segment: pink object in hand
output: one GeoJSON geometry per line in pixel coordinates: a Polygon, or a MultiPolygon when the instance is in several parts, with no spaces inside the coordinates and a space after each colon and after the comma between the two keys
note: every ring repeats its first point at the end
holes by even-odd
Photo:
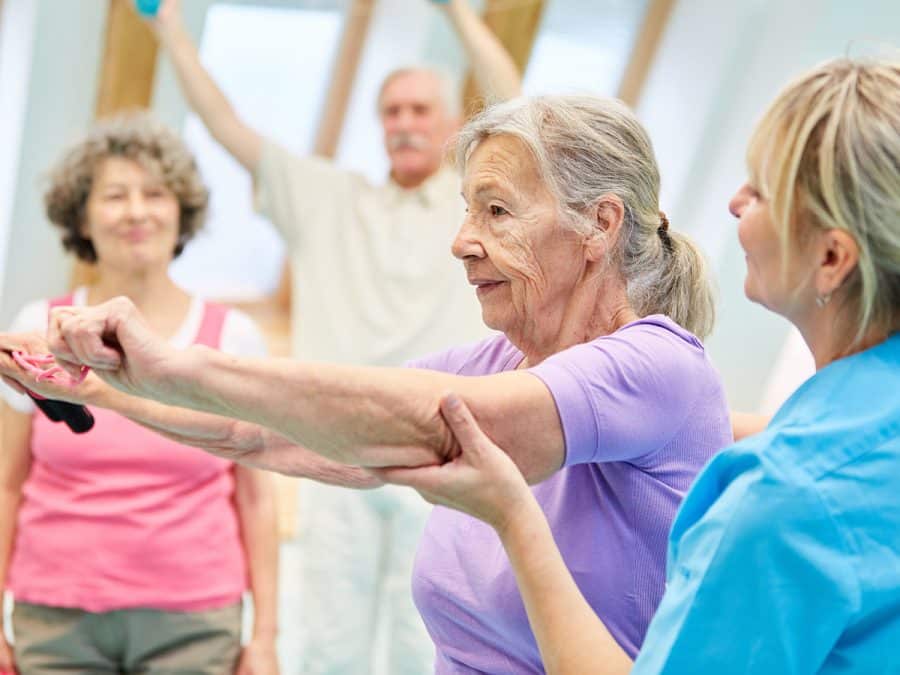
{"type": "Polygon", "coordinates": [[[91,369],[87,366],[82,366],[78,378],[73,378],[59,366],[55,364],[55,358],[51,354],[41,355],[35,355],[25,354],[20,351],[12,351],[12,357],[20,367],[35,376],[37,382],[50,381],[63,386],[73,387],[82,383],[91,369]],[[41,366],[52,366],[46,369],[41,366]]]}

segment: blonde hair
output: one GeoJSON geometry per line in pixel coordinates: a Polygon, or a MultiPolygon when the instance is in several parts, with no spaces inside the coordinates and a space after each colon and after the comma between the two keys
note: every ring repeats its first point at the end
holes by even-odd
{"type": "Polygon", "coordinates": [[[893,331],[900,327],[900,62],[866,61],[842,58],[827,62],[789,84],[773,102],[756,128],[748,148],[748,163],[753,180],[771,205],[773,216],[785,252],[814,230],[840,229],[850,234],[859,245],[859,262],[844,285],[846,299],[860,327],[853,343],[858,342],[871,327],[893,331]]]}
{"type": "Polygon", "coordinates": [[[559,202],[562,222],[576,231],[590,234],[594,219],[589,216],[603,195],[613,194],[620,198],[626,210],[622,236],[612,259],[626,280],[629,303],[638,315],[665,314],[702,339],[711,332],[715,316],[714,295],[704,258],[690,238],[669,229],[666,217],[659,211],[659,171],[648,134],[629,108],[619,100],[585,96],[546,96],[531,98],[519,98],[490,107],[467,123],[457,138],[457,165],[462,171],[478,143],[491,136],[508,135],[518,139],[532,152],[543,180],[559,202]]]}

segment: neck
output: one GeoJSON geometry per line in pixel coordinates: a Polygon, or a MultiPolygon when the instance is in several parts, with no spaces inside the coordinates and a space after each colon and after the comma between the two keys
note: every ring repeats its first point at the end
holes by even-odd
{"type": "Polygon", "coordinates": [[[855,322],[845,317],[854,313],[841,310],[841,304],[835,300],[824,308],[817,308],[806,317],[794,322],[812,353],[818,370],[838,360],[866,350],[886,340],[890,333],[882,328],[871,327],[859,340],[855,342],[856,334],[855,322]]]}
{"type": "Polygon", "coordinates": [[[599,337],[613,333],[625,325],[639,318],[628,302],[625,282],[617,276],[611,279],[609,275],[595,274],[587,276],[576,288],[566,305],[557,313],[540,310],[536,319],[518,335],[509,338],[526,356],[519,368],[526,368],[536,365],[552,355],[575,345],[585,343],[599,337]]]}
{"type": "Polygon", "coordinates": [[[390,176],[391,180],[400,187],[407,190],[412,190],[417,189],[440,170],[439,166],[426,173],[402,174],[392,169],[390,176]]]}
{"type": "Polygon", "coordinates": [[[118,296],[126,296],[131,300],[145,317],[149,325],[162,335],[167,336],[179,326],[190,304],[190,296],[172,281],[166,270],[154,270],[138,273],[106,267],[100,264],[97,269],[96,281],[88,289],[87,303],[91,305],[99,304],[118,296]]]}

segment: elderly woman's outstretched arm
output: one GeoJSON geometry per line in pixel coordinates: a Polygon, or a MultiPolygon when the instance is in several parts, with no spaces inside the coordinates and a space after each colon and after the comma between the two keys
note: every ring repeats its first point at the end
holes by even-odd
{"type": "Polygon", "coordinates": [[[53,379],[38,380],[11,358],[11,352],[18,351],[35,354],[47,353],[47,346],[43,337],[37,334],[0,334],[0,374],[7,384],[20,391],[27,390],[43,397],[112,410],[151,430],[180,443],[194,446],[226,459],[242,459],[243,464],[256,468],[278,471],[289,475],[343,487],[366,489],[382,486],[382,481],[368,470],[339,463],[299,446],[269,430],[254,424],[205,413],[170,406],[124,393],[111,387],[92,374],[81,382],[58,382],[53,379]]]}
{"type": "MultiPolygon", "coordinates": [[[[361,466],[415,466],[439,463],[456,454],[456,441],[439,412],[440,399],[447,390],[457,391],[469,404],[488,434],[507,447],[517,449],[511,455],[529,481],[541,481],[562,466],[564,455],[563,433],[552,395],[540,379],[521,371],[482,377],[463,377],[422,370],[353,367],[275,359],[242,359],[197,346],[178,352],[152,334],[130,300],[120,298],[91,308],[63,308],[52,312],[48,337],[51,349],[59,361],[75,370],[82,364],[91,366],[105,380],[122,391],[173,405],[252,422],[336,462],[361,466]]],[[[235,460],[280,471],[292,461],[291,451],[274,452],[269,447],[235,454],[235,460]]]]}

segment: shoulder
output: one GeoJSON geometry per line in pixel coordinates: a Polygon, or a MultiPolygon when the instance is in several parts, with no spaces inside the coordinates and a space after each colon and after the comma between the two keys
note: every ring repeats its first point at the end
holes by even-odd
{"type": "Polygon", "coordinates": [[[245,313],[236,309],[228,308],[224,317],[220,342],[220,348],[223,352],[235,355],[251,357],[264,357],[267,353],[266,341],[264,335],[256,322],[245,313]]]}
{"type": "Polygon", "coordinates": [[[361,175],[338,166],[333,160],[313,155],[303,155],[293,152],[272,139],[264,139],[260,161],[256,171],[256,178],[263,183],[287,179],[294,183],[299,182],[308,190],[310,180],[316,185],[332,183],[336,186],[342,183],[363,187],[369,184],[361,175]]]}
{"type": "Polygon", "coordinates": [[[689,575],[697,571],[694,566],[705,567],[717,560],[742,560],[757,567],[759,575],[768,567],[774,576],[791,574],[791,565],[817,565],[823,569],[852,574],[852,543],[815,482],[788,471],[755,446],[766,441],[754,438],[755,443],[741,442],[718,454],[700,474],[686,497],[672,526],[671,537],[675,562],[682,572],[689,575]]]}
{"type": "MultiPolygon", "coordinates": [[[[15,333],[36,332],[45,333],[47,329],[49,306],[49,300],[41,299],[30,302],[23,306],[15,316],[8,331],[15,333]]],[[[34,412],[35,407],[32,401],[26,396],[14,391],[4,383],[0,383],[0,398],[13,409],[20,413],[27,414],[34,412]]]]}
{"type": "Polygon", "coordinates": [[[769,426],[770,451],[791,457],[790,470],[803,473],[813,480],[826,479],[849,466],[864,467],[890,455],[878,452],[900,437],[900,398],[895,394],[900,388],[900,334],[886,343],[823,368],[799,388],[778,411],[769,426]]]}
{"type": "Polygon", "coordinates": [[[35,331],[42,332],[46,331],[48,319],[49,307],[49,301],[46,299],[40,299],[28,303],[21,308],[14,318],[10,326],[10,332],[30,332],[35,331]]]}
{"type": "Polygon", "coordinates": [[[667,317],[653,314],[630,324],[610,335],[599,338],[588,344],[598,350],[613,352],[620,358],[625,357],[639,363],[648,363],[674,370],[699,368],[706,369],[709,365],[704,346],[697,337],[667,317]]]}
{"type": "Polygon", "coordinates": [[[503,334],[496,334],[487,338],[415,359],[405,363],[407,367],[440,371],[460,375],[484,375],[514,369],[522,355],[503,334]]]}
{"type": "Polygon", "coordinates": [[[642,406],[677,411],[687,415],[699,400],[708,401],[710,405],[724,405],[724,391],[718,374],[708,358],[701,342],[694,336],[664,316],[651,316],[632,323],[613,333],[573,347],[553,355],[530,370],[546,381],[575,381],[584,392],[606,395],[614,401],[643,400],[642,406]]]}

